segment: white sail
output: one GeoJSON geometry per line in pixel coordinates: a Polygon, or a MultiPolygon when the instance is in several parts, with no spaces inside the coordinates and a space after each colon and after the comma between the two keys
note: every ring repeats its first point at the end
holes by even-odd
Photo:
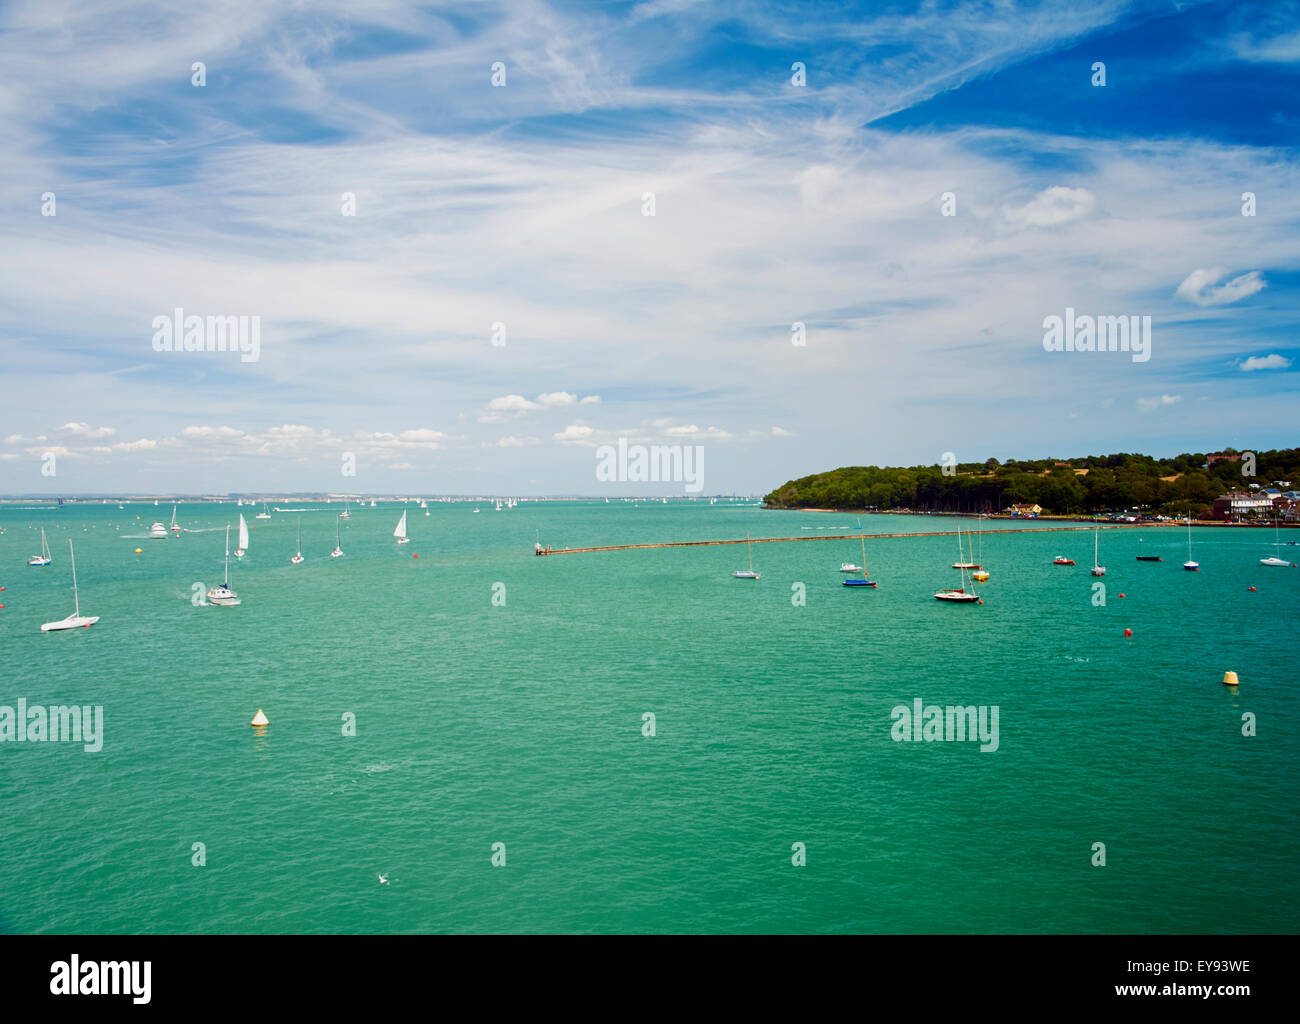
{"type": "Polygon", "coordinates": [[[393,536],[401,540],[407,540],[407,515],[404,510],[394,531],[393,536]]]}
{"type": "Polygon", "coordinates": [[[244,517],[241,513],[239,520],[239,527],[238,546],[240,550],[246,550],[249,546],[249,537],[248,528],[244,517]]]}

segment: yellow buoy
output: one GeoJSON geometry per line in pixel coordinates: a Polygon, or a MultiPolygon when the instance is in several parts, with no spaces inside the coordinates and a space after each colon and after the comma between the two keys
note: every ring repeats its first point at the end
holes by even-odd
{"type": "Polygon", "coordinates": [[[134,553],[138,554],[142,553],[142,549],[140,548],[136,548],[134,553]]]}
{"type": "Polygon", "coordinates": [[[1239,685],[1238,674],[1234,671],[1226,671],[1223,680],[1223,684],[1229,686],[1235,686],[1239,685]]]}
{"type": "Polygon", "coordinates": [[[251,723],[252,726],[256,727],[267,726],[269,722],[262,710],[259,708],[251,723]]]}

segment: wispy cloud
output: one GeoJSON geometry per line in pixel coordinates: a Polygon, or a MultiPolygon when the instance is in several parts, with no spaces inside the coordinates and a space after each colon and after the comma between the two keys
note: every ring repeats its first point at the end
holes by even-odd
{"type": "Polygon", "coordinates": [[[1176,295],[1199,306],[1212,306],[1229,304],[1258,293],[1267,285],[1258,271],[1250,271],[1218,284],[1228,273],[1222,269],[1196,269],[1178,287],[1176,295]]]}

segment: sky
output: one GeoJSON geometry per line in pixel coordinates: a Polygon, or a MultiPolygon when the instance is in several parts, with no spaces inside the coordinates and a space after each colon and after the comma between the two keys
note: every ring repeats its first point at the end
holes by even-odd
{"type": "Polygon", "coordinates": [[[1154,454],[1295,446],[1300,345],[1300,5],[1293,3],[830,3],[663,0],[629,3],[162,2],[37,0],[0,5],[0,493],[686,494],[685,484],[607,481],[596,474],[603,445],[688,445],[703,458],[702,493],[762,494],[793,478],[846,465],[899,465],[1130,452],[1154,454]],[[1047,351],[1044,327],[1069,309],[1077,316],[1150,316],[1150,359],[1119,351],[1047,351]],[[179,308],[183,316],[258,318],[257,352],[169,351],[160,333],[179,308]]]}

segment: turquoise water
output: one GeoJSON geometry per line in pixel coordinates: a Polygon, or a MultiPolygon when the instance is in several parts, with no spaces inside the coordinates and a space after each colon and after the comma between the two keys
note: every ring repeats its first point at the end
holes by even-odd
{"type": "MultiPolygon", "coordinates": [[[[554,547],[849,531],[857,517],[705,505],[552,502],[473,514],[468,505],[410,506],[410,544],[398,549],[391,536],[400,506],[354,510],[335,561],[331,512],[302,513],[305,565],[291,566],[297,515],[256,523],[248,556],[234,568],[240,608],[194,607],[191,585],[219,583],[228,506],[181,506],[182,539],[143,540],[149,522],[171,515],[150,505],[0,510],[1,704],[102,704],[106,725],[101,753],[62,743],[0,743],[0,930],[12,932],[427,932],[515,931],[1072,932],[1296,931],[1299,739],[1296,708],[1299,569],[1261,568],[1272,534],[1222,528],[1193,531],[1200,574],[1185,573],[1186,531],[1157,528],[1101,534],[1107,604],[1092,605],[1091,533],[984,534],[982,560],[992,573],[979,607],[941,604],[930,595],[957,579],[953,538],[867,540],[867,564],[878,590],[841,588],[838,564],[862,557],[852,540],[754,546],[758,582],[732,579],[746,548],[718,546],[532,557],[535,537],[554,547]],[[928,704],[998,705],[1000,744],[893,742],[891,708],[917,698],[928,704]],[[72,613],[67,538],[75,541],[82,613],[102,616],[94,628],[43,636],[38,625],[72,613]],[[55,565],[27,569],[42,524],[49,532],[55,565]],[[792,867],[792,843],[806,843],[807,867],[792,867]],[[1242,713],[1257,715],[1257,737],[1242,736],[1242,713]],[[1239,693],[1220,685],[1225,668],[1240,673],[1239,693]],[[191,865],[193,843],[205,843],[207,866],[191,865]],[[1091,866],[1095,842],[1106,843],[1106,867],[1091,866]],[[248,722],[261,707],[272,723],[259,733],[248,722]],[[641,735],[644,712],[656,715],[656,736],[641,735]],[[1077,559],[1076,569],[1050,565],[1058,552],[1077,559]],[[1138,552],[1163,554],[1163,564],[1135,563],[1138,552]],[[506,866],[491,865],[496,842],[506,845],[506,866]],[[806,585],[806,606],[792,604],[795,582],[806,585]],[[341,735],[347,712],[356,715],[356,736],[341,735]],[[505,584],[505,607],[491,603],[496,582],[505,584]]],[[[950,530],[952,519],[869,516],[863,532],[950,530]]]]}

